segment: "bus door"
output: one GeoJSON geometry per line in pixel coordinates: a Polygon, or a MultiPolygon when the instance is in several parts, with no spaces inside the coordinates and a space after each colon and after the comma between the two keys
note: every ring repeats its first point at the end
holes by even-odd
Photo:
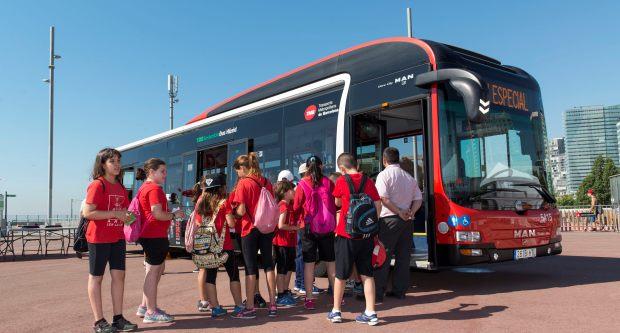
{"type": "Polygon", "coordinates": [[[424,162],[425,158],[424,149],[424,137],[422,133],[408,135],[404,137],[389,138],[389,146],[399,149],[401,160],[401,167],[411,173],[416,180],[423,195],[423,203],[414,216],[413,223],[413,248],[411,262],[412,266],[422,266],[422,262],[428,261],[428,237],[427,239],[428,224],[426,220],[426,215],[425,184],[425,177],[424,162]]]}
{"type": "Polygon", "coordinates": [[[378,173],[384,168],[382,162],[382,151],[389,146],[397,148],[400,152],[401,166],[415,178],[423,194],[423,205],[417,212],[414,219],[414,231],[412,237],[412,245],[413,249],[411,261],[411,267],[428,267],[428,223],[425,213],[428,193],[424,190],[428,177],[425,169],[426,153],[424,135],[424,120],[425,100],[415,100],[353,116],[352,122],[353,134],[353,148],[361,171],[375,179],[378,173]]]}
{"type": "Polygon", "coordinates": [[[382,159],[381,155],[386,143],[386,122],[380,119],[379,113],[370,112],[354,116],[353,121],[353,152],[358,162],[358,168],[365,174],[375,180],[378,173],[383,169],[382,164],[382,159]]]}
{"type": "MultiPolygon", "coordinates": [[[[167,175],[164,190],[168,203],[168,209],[171,211],[177,209],[182,209],[181,205],[183,178],[184,169],[183,168],[183,155],[171,156],[167,161],[167,175]]],[[[173,220],[168,231],[168,238],[172,247],[183,247],[184,234],[182,232],[185,222],[183,221],[173,220]]]]}

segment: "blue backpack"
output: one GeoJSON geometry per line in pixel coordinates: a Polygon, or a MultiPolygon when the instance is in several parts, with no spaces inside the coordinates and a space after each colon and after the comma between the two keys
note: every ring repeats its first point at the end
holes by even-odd
{"type": "Polygon", "coordinates": [[[355,190],[353,182],[349,174],[343,175],[349,187],[350,194],[349,205],[346,217],[346,223],[345,228],[347,233],[354,239],[361,239],[375,236],[379,231],[379,222],[375,205],[372,199],[363,191],[367,180],[366,176],[362,174],[362,180],[358,191],[355,190]]]}

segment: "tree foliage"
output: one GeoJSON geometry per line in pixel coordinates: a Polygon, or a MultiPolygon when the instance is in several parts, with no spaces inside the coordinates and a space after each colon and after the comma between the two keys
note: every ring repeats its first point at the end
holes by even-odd
{"type": "Polygon", "coordinates": [[[573,195],[564,195],[556,198],[557,202],[557,205],[561,207],[569,206],[573,206],[576,205],[576,201],[573,195]]]}
{"type": "Polygon", "coordinates": [[[590,200],[586,193],[590,189],[594,190],[594,192],[599,204],[610,204],[611,200],[610,187],[610,183],[609,181],[610,177],[618,173],[618,169],[615,165],[612,159],[600,155],[594,162],[591,172],[584,178],[577,192],[576,198],[579,204],[588,205],[590,204],[590,200]]]}

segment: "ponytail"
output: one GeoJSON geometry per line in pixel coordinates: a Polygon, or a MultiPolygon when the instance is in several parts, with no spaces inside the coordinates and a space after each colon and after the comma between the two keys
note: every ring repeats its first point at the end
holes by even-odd
{"type": "Polygon", "coordinates": [[[166,165],[166,164],[163,160],[156,158],[149,158],[145,163],[143,167],[144,168],[138,168],[136,172],[136,179],[140,181],[146,180],[148,176],[149,171],[154,171],[158,169],[161,165],[166,165]]]}
{"type": "Polygon", "coordinates": [[[136,180],[143,181],[147,178],[146,173],[146,171],[142,168],[138,168],[136,172],[136,180]]]}
{"type": "Polygon", "coordinates": [[[320,186],[324,176],[322,173],[322,162],[319,157],[315,156],[311,156],[311,157],[307,159],[306,164],[308,170],[306,174],[310,177],[313,183],[313,186],[320,186]]]}
{"type": "Polygon", "coordinates": [[[262,175],[257,154],[254,152],[252,152],[248,154],[249,158],[249,173],[250,175],[254,175],[259,177],[262,175]]]}
{"type": "Polygon", "coordinates": [[[198,201],[200,197],[202,194],[202,184],[204,181],[204,179],[197,183],[193,186],[193,192],[192,201],[194,204],[195,205],[198,201]]]}
{"type": "Polygon", "coordinates": [[[261,177],[262,175],[259,164],[258,155],[254,152],[252,152],[247,155],[241,155],[237,157],[233,165],[234,170],[238,170],[242,167],[248,168],[248,175],[252,175],[254,176],[261,177]]]}

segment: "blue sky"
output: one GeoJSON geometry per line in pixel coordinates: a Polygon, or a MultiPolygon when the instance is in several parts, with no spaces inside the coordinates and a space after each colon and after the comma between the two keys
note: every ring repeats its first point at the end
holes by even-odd
{"type": "Polygon", "coordinates": [[[70,211],[70,198],[83,198],[95,153],[104,146],[117,146],[166,130],[168,123],[166,75],[171,72],[180,76],[180,100],[176,108],[176,124],[183,123],[213,104],[248,87],[323,56],[369,40],[406,34],[405,7],[413,6],[414,36],[456,45],[494,57],[505,63],[522,67],[538,79],[542,89],[550,136],[562,136],[562,110],[579,105],[620,104],[619,82],[620,26],[616,22],[620,4],[616,1],[579,2],[569,1],[306,1],[33,1],[3,1],[0,13],[0,179],[0,190],[18,194],[10,203],[10,214],[45,213],[47,208],[48,87],[40,81],[48,75],[49,25],[56,25],[56,50],[62,57],[56,65],[54,212],[61,214],[70,211]]]}

